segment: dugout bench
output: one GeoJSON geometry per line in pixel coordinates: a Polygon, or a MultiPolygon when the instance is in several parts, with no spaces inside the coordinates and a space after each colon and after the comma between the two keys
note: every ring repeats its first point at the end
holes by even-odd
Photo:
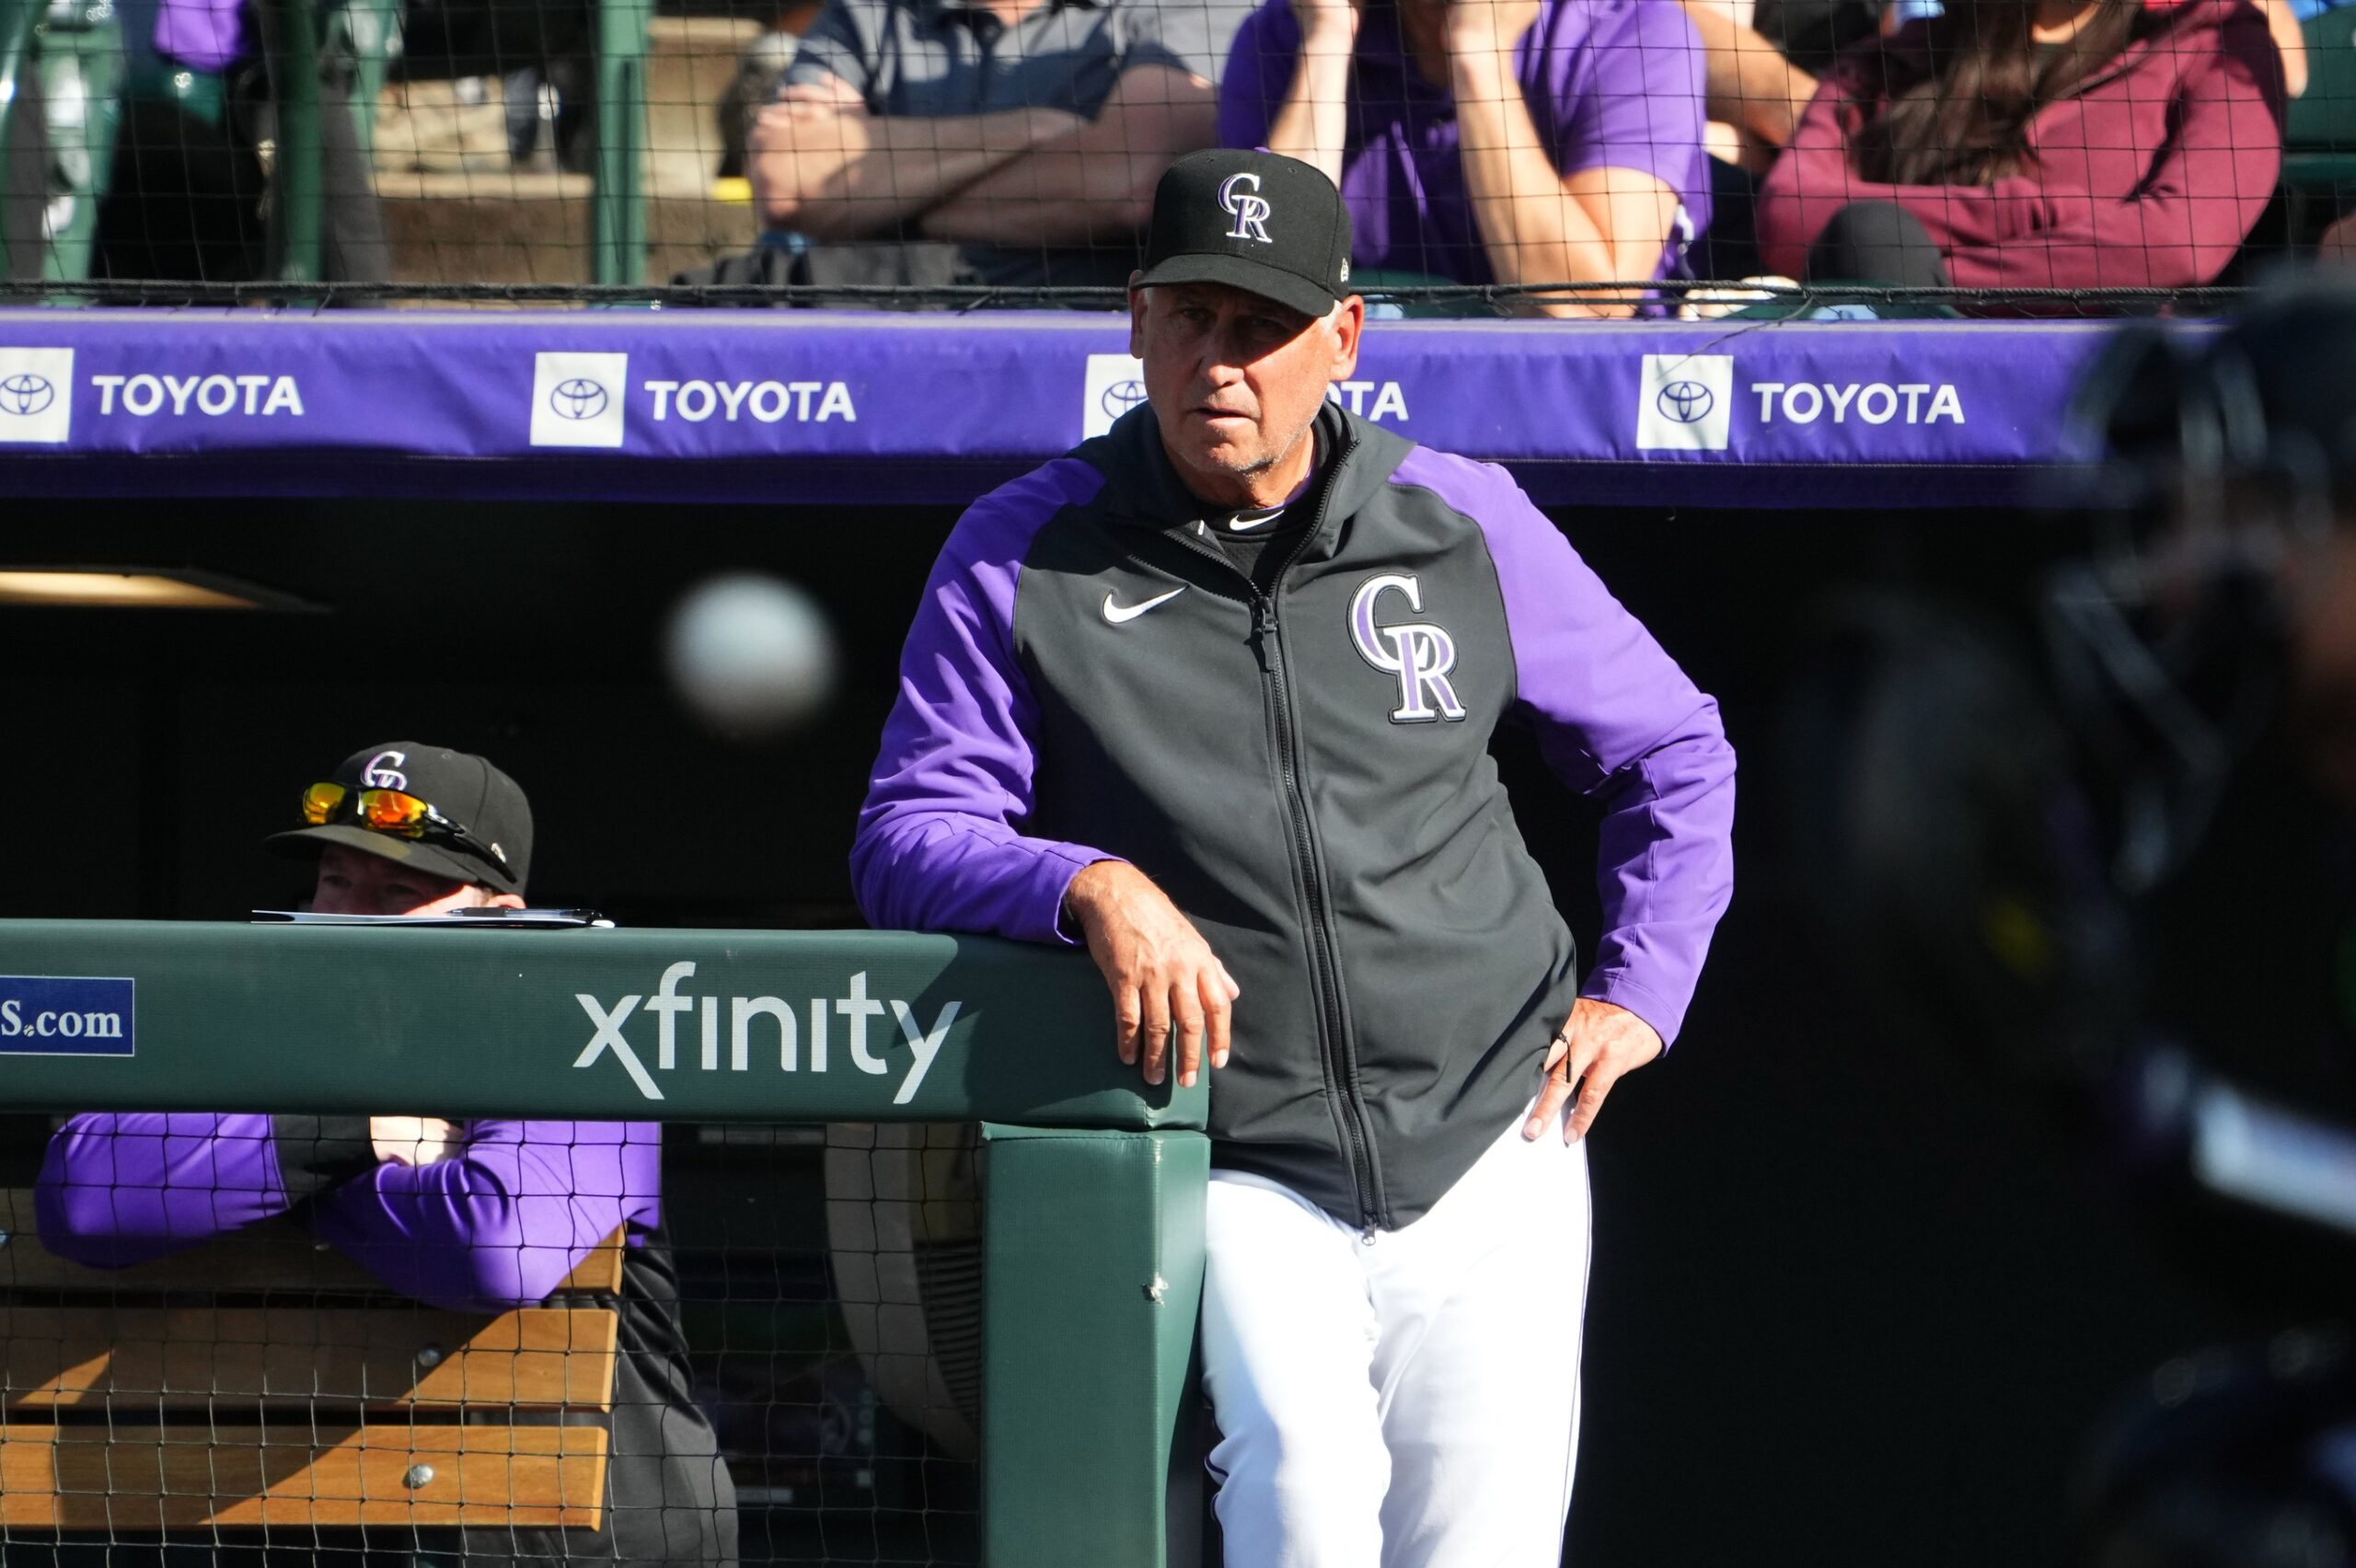
{"type": "MultiPolygon", "coordinates": [[[[1014,1568],[1087,1568],[1191,1561],[1199,1516],[1186,1380],[1201,1283],[1206,1091],[1148,1089],[1113,1056],[1103,984],[1083,957],[982,939],[884,933],[376,928],[0,920],[0,996],[35,981],[51,1000],[79,986],[127,1012],[119,1031],[0,1038],[0,1108],[363,1113],[423,1106],[445,1115],[830,1123],[980,1122],[983,1174],[982,1536],[985,1562],[1014,1568]],[[658,1022],[642,1002],[659,995],[688,998],[658,1022]]],[[[280,1499],[311,1523],[456,1524],[454,1492],[493,1512],[557,1505],[585,1523],[604,1448],[598,1426],[449,1423],[451,1404],[592,1412],[611,1383],[611,1355],[549,1375],[555,1346],[609,1344],[610,1312],[562,1305],[479,1320],[432,1320],[416,1303],[387,1302],[304,1240],[250,1231],[142,1270],[91,1274],[48,1260],[17,1218],[0,1262],[7,1314],[72,1310],[80,1291],[110,1290],[112,1317],[11,1320],[34,1345],[21,1369],[10,1350],[0,1431],[27,1528],[65,1528],[102,1468],[134,1455],[131,1486],[106,1480],[144,1523],[106,1513],[116,1531],[157,1528],[204,1509],[218,1528],[280,1522],[280,1499]],[[106,1443],[104,1410],[156,1407],[158,1388],[189,1395],[188,1445],[118,1424],[106,1443]],[[255,1319],[245,1288],[289,1269],[292,1292],[314,1292],[294,1318],[255,1319]],[[332,1393],[349,1430],[311,1432],[313,1388],[332,1393]],[[258,1442],[286,1388],[299,1439],[258,1442]],[[260,1328],[293,1337],[293,1353],[252,1346],[260,1328]],[[122,1355],[134,1337],[172,1348],[122,1355]]]]}
{"type": "Polygon", "coordinates": [[[389,1292],[362,1269],[284,1218],[230,1234],[183,1253],[121,1270],[85,1269],[40,1245],[30,1190],[0,1190],[0,1528],[129,1534],[203,1529],[600,1526],[619,1323],[613,1303],[621,1286],[620,1234],[608,1238],[539,1306],[485,1316],[440,1311],[389,1292]]]}

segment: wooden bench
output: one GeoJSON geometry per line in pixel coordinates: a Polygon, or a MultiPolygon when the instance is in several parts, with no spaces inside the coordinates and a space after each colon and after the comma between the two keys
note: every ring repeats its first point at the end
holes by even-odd
{"type": "MultiPolygon", "coordinates": [[[[486,1316],[444,1312],[395,1294],[289,1221],[254,1227],[167,1259],[116,1271],[86,1270],[40,1246],[30,1191],[0,1189],[0,1528],[144,1533],[194,1528],[494,1527],[595,1528],[601,1526],[618,1323],[610,1307],[541,1306],[486,1316]]],[[[618,1230],[572,1273],[550,1299],[620,1290],[621,1242],[618,1230]]]]}

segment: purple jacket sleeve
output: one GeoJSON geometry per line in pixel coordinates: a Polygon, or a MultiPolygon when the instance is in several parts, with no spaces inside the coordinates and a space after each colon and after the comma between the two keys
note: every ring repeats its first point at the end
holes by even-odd
{"type": "Polygon", "coordinates": [[[660,1221],[660,1125],[653,1124],[484,1121],[468,1124],[463,1153],[421,1168],[375,1163],[365,1141],[365,1120],[176,1113],[76,1115],[51,1139],[35,1198],[41,1239],[52,1251],[89,1267],[123,1267],[287,1212],[297,1197],[317,1195],[312,1219],[318,1235],[401,1294],[455,1310],[490,1311],[539,1301],[618,1225],[650,1230],[660,1221]]]}
{"type": "Polygon", "coordinates": [[[324,1194],[316,1205],[317,1234],[403,1295],[454,1310],[496,1310],[541,1301],[606,1236],[626,1221],[650,1231],[660,1219],[660,1125],[650,1123],[479,1121],[469,1124],[462,1154],[420,1167],[386,1164],[324,1194]]]}
{"type": "Polygon", "coordinates": [[[898,697],[889,719],[850,856],[854,887],[865,917],[877,928],[988,932],[1028,941],[1069,943],[1058,922],[1065,892],[1081,868],[1112,857],[1086,847],[1028,836],[1022,831],[1034,807],[1035,704],[1014,652],[1011,617],[1023,559],[1040,526],[1058,510],[1092,496],[1103,477],[1086,465],[1068,458],[1048,465],[982,499],[961,518],[933,569],[903,651],[898,697]]]}
{"type": "Polygon", "coordinates": [[[157,1113],[87,1113],[70,1118],[48,1144],[34,1201],[41,1240],[47,1250],[87,1267],[114,1268],[144,1262],[284,1212],[291,1201],[280,1167],[271,1116],[255,1114],[157,1113]]]}
{"type": "Polygon", "coordinates": [[[1603,805],[1598,875],[1604,929],[1581,994],[1629,1009],[1672,1043],[1681,1027],[1715,930],[1731,898],[1735,757],[1713,699],[1700,691],[1502,469],[1418,449],[1398,471],[1400,481],[1423,485],[1480,525],[1497,571],[1513,651],[1519,701],[1536,721],[1541,750],[1554,773],[1603,805]]]}

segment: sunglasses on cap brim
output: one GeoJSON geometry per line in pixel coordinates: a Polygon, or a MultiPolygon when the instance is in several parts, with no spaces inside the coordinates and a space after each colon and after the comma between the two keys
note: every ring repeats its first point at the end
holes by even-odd
{"type": "Polygon", "coordinates": [[[302,796],[302,814],[306,824],[321,827],[341,820],[352,821],[371,831],[414,840],[440,837],[504,868],[508,858],[499,846],[483,841],[421,798],[400,790],[379,788],[356,790],[330,781],[312,784],[302,796]]]}

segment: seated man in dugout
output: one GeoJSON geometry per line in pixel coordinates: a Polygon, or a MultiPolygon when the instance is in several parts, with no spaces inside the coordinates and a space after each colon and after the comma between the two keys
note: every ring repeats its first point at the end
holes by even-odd
{"type": "MultiPolygon", "coordinates": [[[[871,281],[1124,289],[1139,259],[1139,236],[1160,174],[1179,156],[1216,144],[1216,78],[1245,0],[832,0],[800,45],[777,102],[761,111],[750,136],[750,174],[761,223],[823,247],[866,241],[955,259],[937,271],[880,271],[871,281]]],[[[813,268],[814,281],[863,281],[860,275],[830,277],[813,268]]]]}
{"type": "MultiPolygon", "coordinates": [[[[1703,145],[1703,55],[1680,8],[1653,0],[1267,0],[1239,30],[1221,86],[1220,135],[1227,147],[1264,147],[1319,167],[1342,191],[1353,220],[1352,288],[1408,283],[1599,283],[1681,275],[1688,246],[1709,223],[1709,180],[1703,145]]],[[[1557,316],[1630,315],[1643,294],[1546,299],[1531,307],[1557,316]]]]}
{"type": "MultiPolygon", "coordinates": [[[[674,1265],[662,1225],[659,1124],[242,1114],[109,1113],[75,1115],[50,1140],[36,1196],[41,1242],[52,1252],[95,1269],[130,1266],[288,1212],[396,1291],[443,1309],[491,1313],[540,1303],[617,1228],[626,1234],[604,1528],[597,1530],[467,1529],[458,1544],[466,1562],[733,1565],[737,1540],[734,1493],[710,1422],[692,1401],[674,1265]]],[[[431,916],[470,905],[522,906],[534,838],[529,803],[515,781],[479,756],[396,741],[360,751],[303,793],[294,826],[266,841],[273,851],[317,861],[313,913],[431,916]]]]}

